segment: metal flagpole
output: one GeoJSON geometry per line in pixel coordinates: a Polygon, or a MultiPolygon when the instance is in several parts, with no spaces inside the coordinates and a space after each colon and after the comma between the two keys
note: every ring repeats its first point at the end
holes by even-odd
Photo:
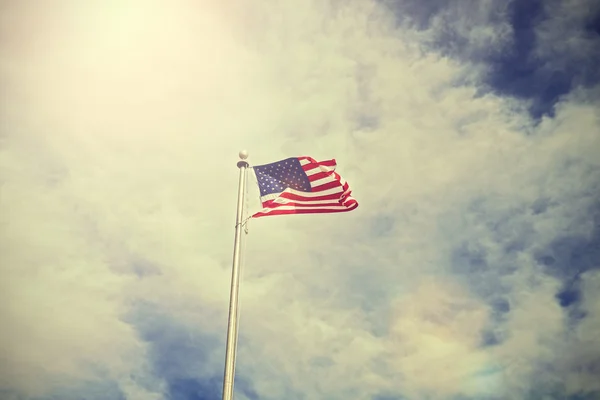
{"type": "Polygon", "coordinates": [[[236,164],[240,170],[237,205],[233,259],[228,324],[226,351],[222,400],[233,400],[233,396],[235,367],[238,333],[238,301],[240,274],[240,249],[243,219],[243,214],[244,198],[246,182],[246,171],[249,165],[246,161],[248,154],[245,150],[239,152],[240,161],[236,164]]]}

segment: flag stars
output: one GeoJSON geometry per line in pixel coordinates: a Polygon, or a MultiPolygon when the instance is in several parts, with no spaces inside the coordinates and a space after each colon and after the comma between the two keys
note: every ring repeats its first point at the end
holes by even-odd
{"type": "Polygon", "coordinates": [[[297,191],[310,192],[311,188],[310,182],[299,161],[297,158],[291,158],[289,159],[280,161],[275,163],[254,167],[258,180],[261,196],[276,193],[281,193],[289,188],[297,191]]]}

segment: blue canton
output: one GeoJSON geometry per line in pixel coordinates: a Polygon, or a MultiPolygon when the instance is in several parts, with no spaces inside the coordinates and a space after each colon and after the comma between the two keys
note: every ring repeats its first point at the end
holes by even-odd
{"type": "Polygon", "coordinates": [[[289,158],[284,160],[269,164],[253,167],[257,178],[261,196],[270,194],[283,192],[286,188],[291,188],[298,191],[307,192],[311,192],[311,187],[310,182],[299,161],[297,158],[289,158]]]}

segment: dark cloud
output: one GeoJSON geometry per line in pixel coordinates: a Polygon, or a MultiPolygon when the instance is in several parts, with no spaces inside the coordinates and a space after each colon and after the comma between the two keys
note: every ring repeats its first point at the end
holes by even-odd
{"type": "Polygon", "coordinates": [[[399,21],[421,30],[432,30],[432,47],[449,56],[486,65],[487,72],[484,83],[489,86],[488,90],[526,100],[530,103],[529,111],[535,119],[545,115],[554,115],[554,105],[566,94],[578,86],[590,87],[600,83],[600,71],[597,67],[600,62],[600,9],[592,7],[586,2],[570,6],[566,1],[544,2],[540,0],[523,0],[482,2],[477,5],[454,1],[381,0],[396,14],[399,21]],[[485,26],[503,26],[506,22],[510,28],[505,40],[480,42],[475,28],[485,26]],[[586,9],[589,16],[583,19],[570,18],[565,24],[560,20],[570,13],[577,14],[586,9]],[[589,47],[590,51],[578,50],[576,46],[589,47]]]}
{"type": "MultiPolygon", "coordinates": [[[[206,334],[196,328],[185,325],[161,310],[160,306],[148,303],[138,304],[134,313],[128,318],[138,331],[141,338],[150,345],[150,351],[149,358],[153,375],[155,376],[154,382],[164,381],[168,398],[174,400],[206,400],[220,398],[222,391],[225,346],[223,338],[206,334]]],[[[258,399],[252,384],[242,375],[237,374],[235,390],[241,392],[251,400],[258,399]]]]}
{"type": "MultiPolygon", "coordinates": [[[[490,197],[472,201],[469,210],[469,221],[474,221],[471,228],[484,227],[487,232],[485,238],[494,238],[495,244],[483,243],[477,238],[471,238],[459,241],[451,253],[451,270],[460,279],[467,284],[471,291],[487,303],[490,309],[490,320],[487,327],[481,333],[481,346],[486,347],[499,345],[508,338],[505,325],[512,311],[510,295],[513,288],[506,285],[506,278],[517,272],[519,264],[518,255],[525,252],[531,253],[547,274],[560,280],[562,286],[556,294],[556,301],[564,310],[570,330],[574,328],[588,315],[582,308],[582,298],[581,277],[583,273],[600,267],[600,207],[595,205],[585,212],[571,214],[572,218],[563,222],[564,226],[556,225],[556,232],[544,232],[556,236],[545,249],[538,250],[532,245],[531,238],[535,233],[533,225],[537,219],[547,218],[546,213],[553,213],[561,202],[540,197],[530,205],[508,207],[499,213],[498,204],[490,197]],[[595,225],[590,235],[566,235],[562,232],[570,232],[569,226],[576,226],[586,221],[593,220],[595,225]]],[[[455,221],[456,230],[463,230],[455,221]]]]}
{"type": "Polygon", "coordinates": [[[406,400],[407,398],[403,396],[399,395],[385,394],[380,394],[373,397],[372,400],[406,400]]]}
{"type": "Polygon", "coordinates": [[[528,393],[526,400],[536,400],[541,398],[550,399],[582,400],[596,400],[599,398],[600,392],[596,391],[583,391],[576,393],[568,393],[563,383],[543,383],[528,393]]]}
{"type": "Polygon", "coordinates": [[[214,377],[209,379],[177,378],[168,381],[168,394],[170,399],[175,400],[209,400],[216,399],[221,397],[221,383],[214,377]]]}
{"type": "Polygon", "coordinates": [[[586,313],[579,308],[582,299],[581,282],[582,274],[588,271],[600,269],[600,205],[593,205],[585,217],[593,221],[594,225],[591,234],[587,236],[561,236],[552,241],[550,245],[536,254],[536,259],[543,267],[547,273],[560,279],[563,283],[562,287],[556,295],[557,302],[565,309],[572,324],[586,317],[586,313]]]}
{"type": "Polygon", "coordinates": [[[137,330],[141,339],[149,344],[150,348],[149,358],[152,371],[156,379],[165,381],[168,393],[174,400],[187,399],[203,400],[211,398],[218,393],[220,384],[217,366],[211,365],[211,359],[222,347],[222,341],[217,338],[205,335],[198,331],[185,326],[165,313],[159,310],[157,305],[146,303],[137,306],[134,314],[131,315],[130,320],[137,330]]]}
{"type": "Polygon", "coordinates": [[[76,384],[69,386],[64,386],[50,391],[45,395],[37,397],[27,397],[15,392],[0,390],[0,398],[4,400],[83,400],[127,400],[125,395],[116,383],[110,380],[103,380],[93,380],[81,381],[76,384]]]}

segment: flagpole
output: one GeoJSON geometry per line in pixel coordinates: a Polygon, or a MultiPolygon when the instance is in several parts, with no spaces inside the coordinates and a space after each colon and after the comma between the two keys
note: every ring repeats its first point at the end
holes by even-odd
{"type": "Polygon", "coordinates": [[[222,399],[223,400],[233,400],[236,352],[237,348],[238,330],[238,301],[240,274],[240,249],[243,218],[243,210],[246,181],[246,170],[249,165],[246,161],[248,154],[245,150],[239,152],[240,161],[237,164],[240,171],[239,178],[236,221],[231,283],[227,338],[222,399]]]}

